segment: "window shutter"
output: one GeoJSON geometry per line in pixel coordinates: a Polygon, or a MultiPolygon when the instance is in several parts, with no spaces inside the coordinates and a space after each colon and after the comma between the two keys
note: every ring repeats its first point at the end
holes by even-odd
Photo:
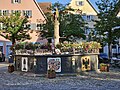
{"type": "Polygon", "coordinates": [[[6,10],[6,15],[9,15],[9,10],[6,10]]]}
{"type": "Polygon", "coordinates": [[[32,11],[30,9],[30,13],[29,16],[32,17],[32,11]]]}
{"type": "Polygon", "coordinates": [[[18,0],[18,3],[21,3],[21,0],[18,0]]]}
{"type": "Polygon", "coordinates": [[[0,17],[2,15],[2,11],[0,9],[0,17]]]}
{"type": "Polygon", "coordinates": [[[11,0],[11,3],[14,3],[14,0],[11,0]]]}
{"type": "Polygon", "coordinates": [[[23,16],[27,15],[25,14],[25,10],[23,10],[23,16]]]}
{"type": "Polygon", "coordinates": [[[15,13],[14,12],[14,10],[11,10],[11,14],[15,13]]]}

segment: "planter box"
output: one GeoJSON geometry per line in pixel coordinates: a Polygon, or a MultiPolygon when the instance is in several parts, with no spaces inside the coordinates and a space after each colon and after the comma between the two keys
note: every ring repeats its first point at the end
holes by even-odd
{"type": "Polygon", "coordinates": [[[8,67],[8,72],[11,73],[14,71],[14,67],[15,66],[11,65],[9,66],[8,67]]]}
{"type": "Polygon", "coordinates": [[[104,66],[100,66],[100,71],[105,72],[109,72],[109,65],[102,65],[104,66]]]}
{"type": "Polygon", "coordinates": [[[47,74],[47,78],[52,79],[52,78],[56,78],[56,74],[47,74]]]}
{"type": "Polygon", "coordinates": [[[55,71],[50,72],[52,71],[48,71],[47,74],[47,78],[52,79],[52,78],[56,78],[56,74],[55,71]]]}

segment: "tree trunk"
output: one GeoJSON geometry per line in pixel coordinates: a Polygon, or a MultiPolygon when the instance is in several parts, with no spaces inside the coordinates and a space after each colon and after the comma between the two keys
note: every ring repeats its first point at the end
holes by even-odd
{"type": "Polygon", "coordinates": [[[13,36],[12,41],[12,45],[16,44],[15,43],[15,38],[13,36]]]}
{"type": "Polygon", "coordinates": [[[110,59],[112,56],[112,43],[108,43],[108,58],[110,59]]]}
{"type": "MultiPolygon", "coordinates": [[[[15,41],[15,37],[13,35],[12,40],[12,44],[13,48],[16,42],[15,41]]],[[[13,53],[14,55],[15,53],[14,47],[12,51],[13,53]]]]}

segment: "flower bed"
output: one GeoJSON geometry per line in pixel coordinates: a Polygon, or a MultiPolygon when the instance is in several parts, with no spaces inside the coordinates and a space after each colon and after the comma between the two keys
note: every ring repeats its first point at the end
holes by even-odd
{"type": "MultiPolygon", "coordinates": [[[[101,47],[100,43],[95,42],[91,41],[93,42],[89,42],[75,43],[61,43],[56,46],[56,48],[60,50],[60,52],[65,54],[65,53],[69,54],[68,53],[70,54],[81,53],[99,53],[99,50],[101,47]]],[[[50,44],[49,43],[47,44],[42,44],[44,45],[40,44],[26,43],[28,42],[24,43],[20,43],[15,45],[14,46],[16,53],[17,54],[21,54],[19,53],[24,54],[22,53],[31,54],[49,54],[51,53],[52,55],[52,49],[50,44]]]]}
{"type": "Polygon", "coordinates": [[[91,41],[93,42],[89,42],[75,43],[61,43],[57,45],[57,49],[58,48],[63,52],[67,52],[65,51],[70,52],[75,52],[73,51],[80,53],[99,53],[99,50],[101,47],[100,43],[95,42],[91,41]]]}

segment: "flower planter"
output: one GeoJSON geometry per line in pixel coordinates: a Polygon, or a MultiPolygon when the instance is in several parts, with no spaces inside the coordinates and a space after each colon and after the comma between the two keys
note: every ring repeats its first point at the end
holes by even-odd
{"type": "Polygon", "coordinates": [[[105,72],[109,72],[109,65],[107,64],[103,64],[105,65],[100,65],[100,71],[105,72]]]}
{"type": "Polygon", "coordinates": [[[11,73],[14,71],[14,66],[13,65],[9,65],[8,68],[8,72],[11,73]]]}
{"type": "Polygon", "coordinates": [[[54,70],[48,70],[47,73],[47,78],[51,79],[56,77],[56,74],[54,70]]]}

